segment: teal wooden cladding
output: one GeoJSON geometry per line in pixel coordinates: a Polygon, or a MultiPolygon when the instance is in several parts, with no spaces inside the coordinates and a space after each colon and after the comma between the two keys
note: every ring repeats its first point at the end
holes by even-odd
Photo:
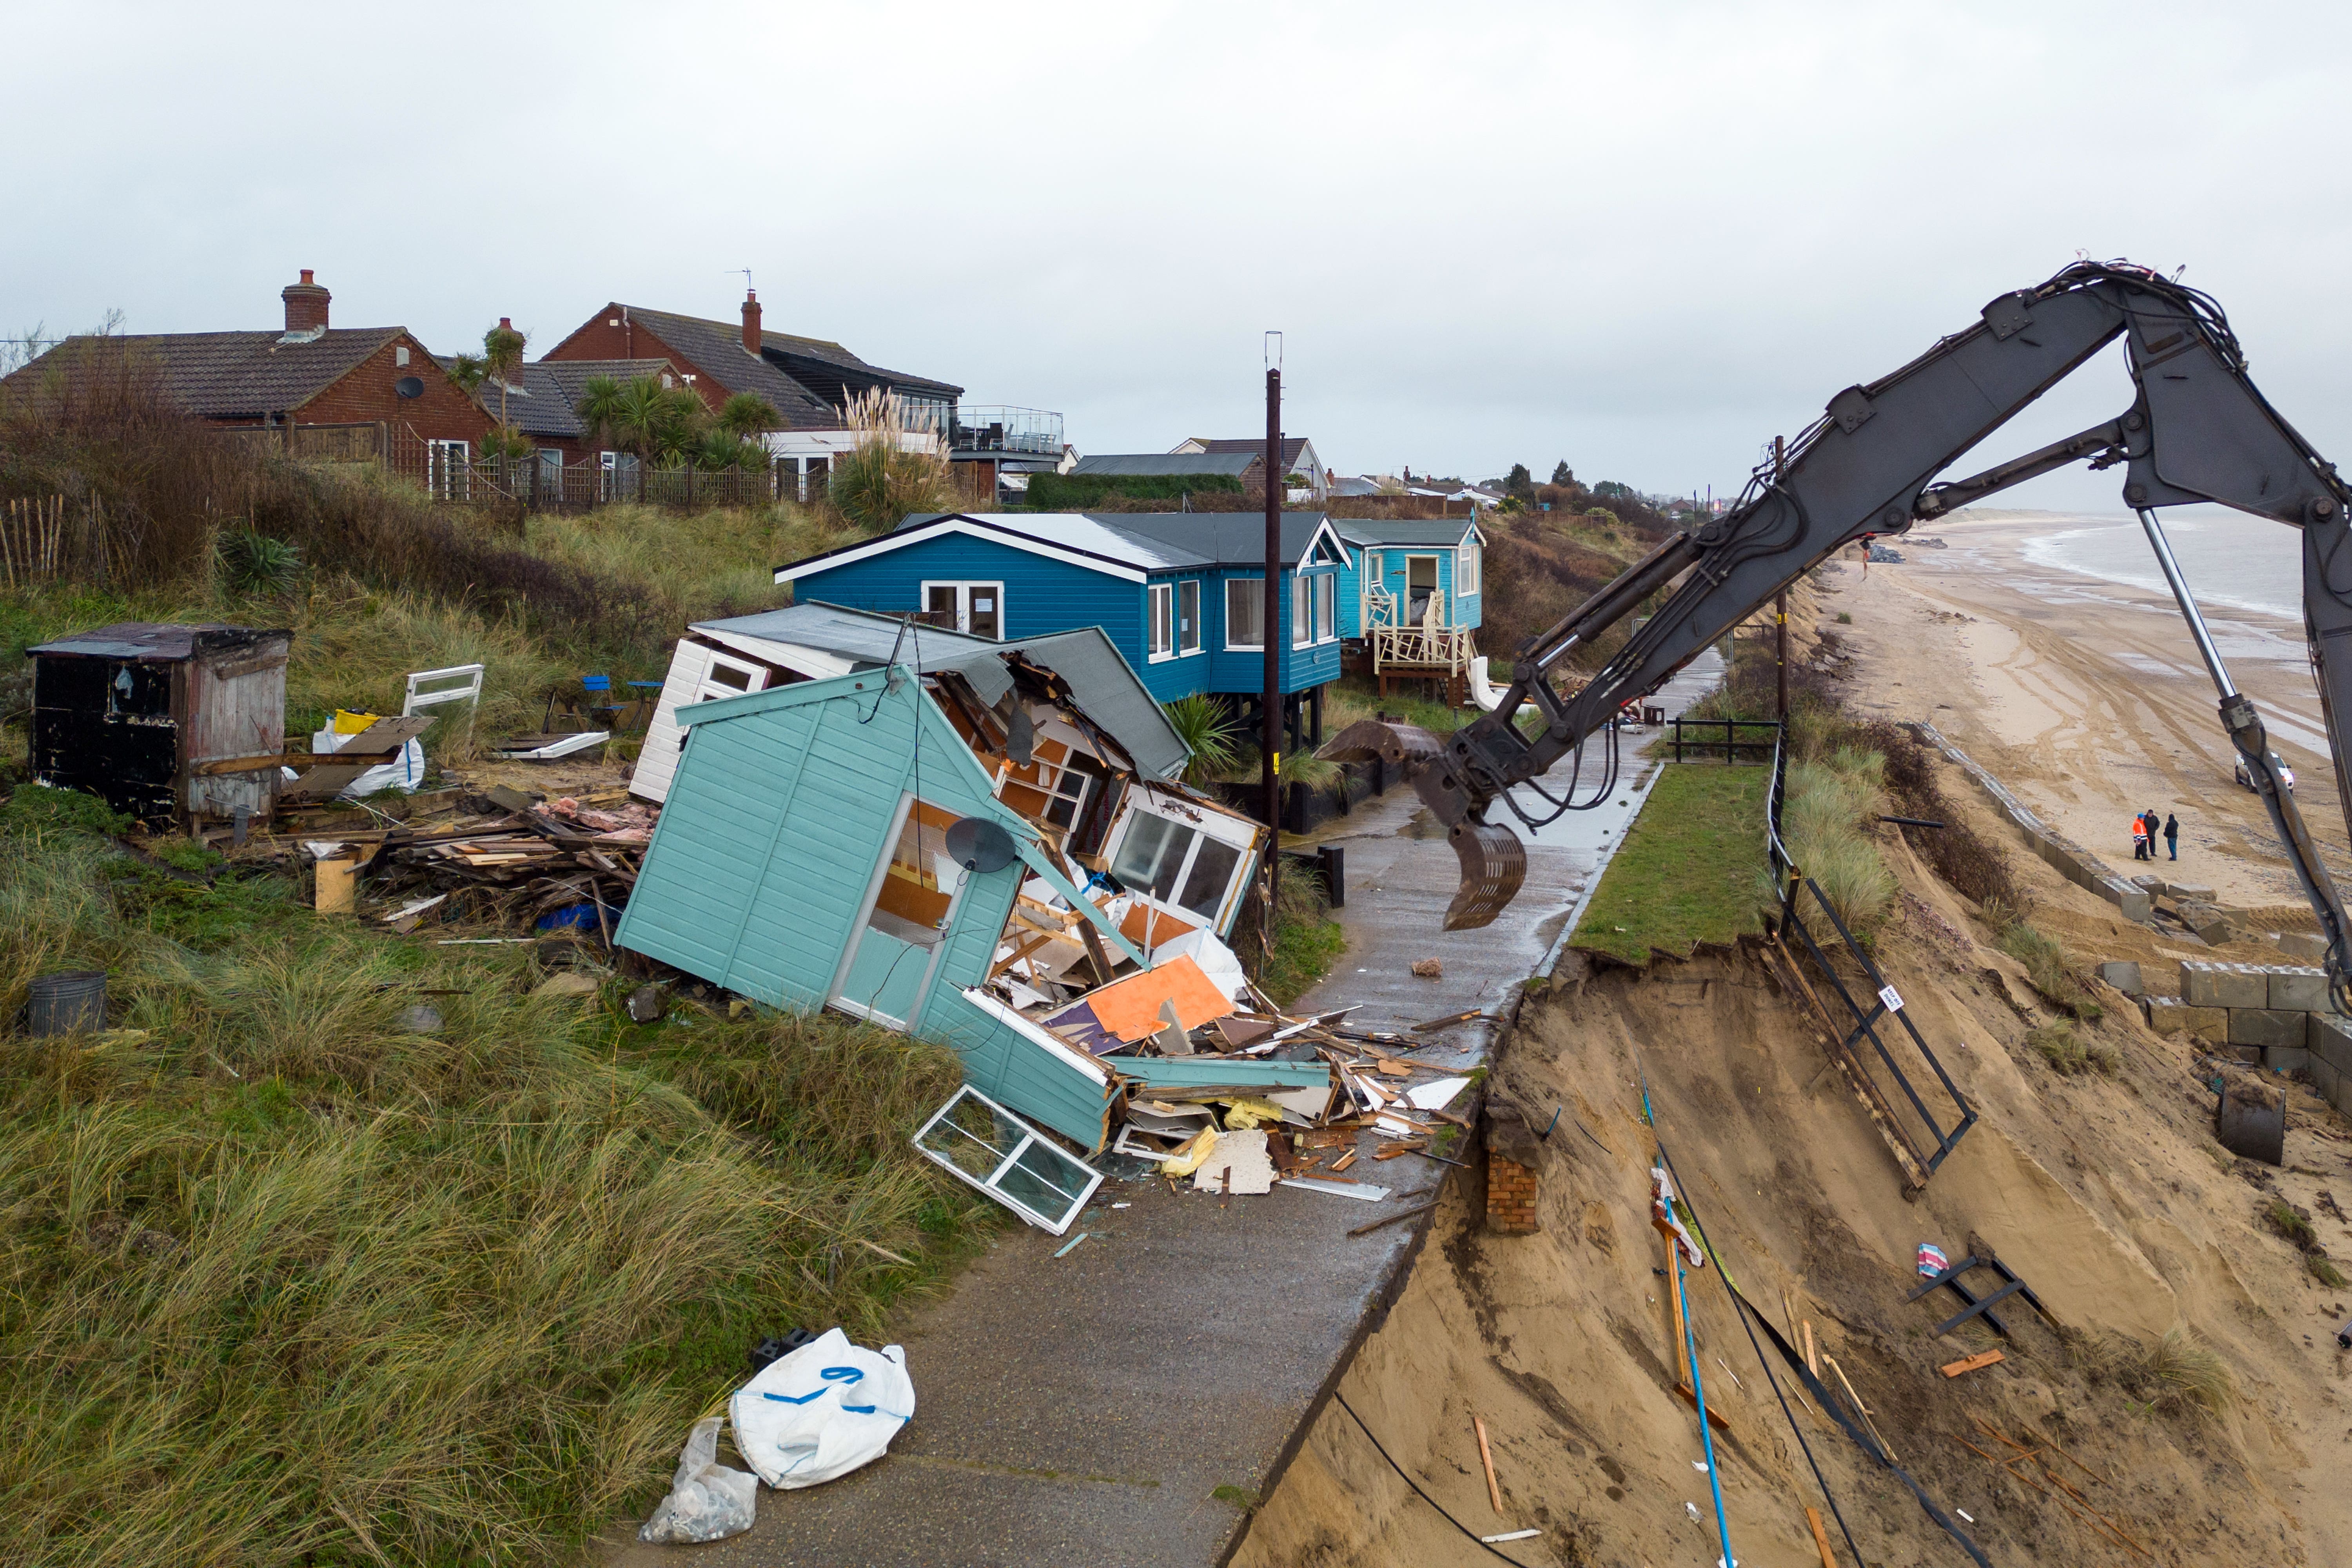
{"type": "MultiPolygon", "coordinates": [[[[916,679],[876,670],[696,705],[679,715],[688,732],[675,779],[615,939],[618,943],[763,1004],[806,1013],[827,1005],[866,920],[869,897],[908,795],[952,815],[994,820],[1013,834],[1024,858],[1001,870],[964,876],[936,950],[888,937],[879,972],[860,953],[852,983],[877,982],[876,1003],[911,1013],[908,1031],[948,1044],[962,1056],[968,1081],[1012,1109],[1094,1150],[1102,1146],[1115,1081],[1098,1064],[964,994],[983,981],[1021,883],[1039,875],[1085,912],[1092,910],[1036,845],[1034,828],[992,797],[990,778],[916,679]]],[[[1105,941],[1132,958],[1135,951],[1112,930],[1105,941]]]]}

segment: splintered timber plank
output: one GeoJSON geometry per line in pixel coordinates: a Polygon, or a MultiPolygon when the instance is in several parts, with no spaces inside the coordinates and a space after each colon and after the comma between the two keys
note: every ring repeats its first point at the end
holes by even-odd
{"type": "Polygon", "coordinates": [[[1999,1349],[1994,1349],[1942,1365],[1938,1370],[1946,1378],[1950,1379],[2004,1361],[2004,1352],[1999,1349]]]}

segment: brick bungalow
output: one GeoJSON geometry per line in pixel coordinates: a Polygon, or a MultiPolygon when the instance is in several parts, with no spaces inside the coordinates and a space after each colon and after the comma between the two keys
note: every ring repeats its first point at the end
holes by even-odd
{"type": "MultiPolygon", "coordinates": [[[[166,392],[190,414],[210,424],[230,427],[376,426],[427,443],[464,446],[468,454],[495,422],[405,327],[333,328],[330,324],[330,293],[306,268],[282,292],[284,330],[69,337],[8,379],[37,378],[102,348],[153,359],[166,392]]],[[[381,441],[376,430],[353,431],[368,439],[354,444],[374,452],[381,441]]]]}
{"type": "MultiPolygon", "coordinates": [[[[604,376],[624,384],[640,378],[652,378],[667,387],[679,384],[679,374],[668,359],[611,360],[578,360],[530,362],[506,388],[505,405],[507,421],[538,448],[543,461],[574,465],[600,461],[601,448],[589,441],[586,423],[576,411],[588,382],[604,376]]],[[[478,391],[479,401],[495,421],[501,405],[499,384],[494,380],[486,380],[478,391]]]]}
{"type": "Polygon", "coordinates": [[[757,294],[748,289],[738,324],[610,302],[545,354],[541,362],[665,359],[715,412],[732,395],[751,391],[767,399],[782,416],[781,430],[840,430],[848,397],[872,388],[896,392],[911,412],[936,416],[936,428],[945,432],[952,421],[961,387],[873,366],[836,343],[763,330],[757,294]]]}

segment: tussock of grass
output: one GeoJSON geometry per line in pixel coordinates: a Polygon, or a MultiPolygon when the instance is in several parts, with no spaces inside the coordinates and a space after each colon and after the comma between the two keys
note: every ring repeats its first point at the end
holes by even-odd
{"type": "Polygon", "coordinates": [[[1816,760],[1791,763],[1786,771],[1781,821],[1782,840],[1793,860],[1858,940],[1867,941],[1892,905],[1896,884],[1864,827],[1880,808],[1885,760],[1878,753],[1848,745],[1824,749],[1816,760]]]}
{"type": "Polygon", "coordinates": [[[1699,945],[1727,946],[1761,929],[1757,888],[1768,879],[1764,815],[1769,769],[1687,763],[1666,766],[1596,889],[1572,939],[1576,948],[1634,965],[1645,964],[1654,951],[1685,957],[1699,945]]]}
{"type": "Polygon", "coordinates": [[[2104,1009],[2074,974],[2063,946],[2057,940],[2020,920],[2012,919],[2005,906],[1988,904],[1985,911],[1987,920],[1999,930],[1999,947],[2026,968],[2031,984],[2049,1001],[2079,1020],[2093,1021],[2103,1016],[2104,1009]]]}
{"type": "Polygon", "coordinates": [[[833,1019],[723,1018],[681,1005],[686,1024],[634,1027],[611,1010],[532,996],[533,962],[509,950],[430,949],[315,918],[283,879],[224,876],[210,889],[173,881],[110,852],[79,798],[25,789],[0,814],[0,1010],[14,1010],[34,975],[59,966],[107,968],[115,1034],[0,1042],[0,1329],[11,1368],[0,1385],[0,1560],[19,1563],[211,1562],[263,1564],[546,1561],[660,1491],[685,1426],[740,1375],[749,1344],[793,1323],[871,1334],[893,1294],[923,1284],[991,1216],[905,1148],[905,1132],[959,1078],[950,1053],[833,1019]],[[428,988],[446,1024],[436,1037],[402,1031],[397,1014],[428,988]]]}
{"type": "Polygon", "coordinates": [[[1325,696],[1325,734],[1334,734],[1360,720],[1375,718],[1384,712],[1444,737],[1478,715],[1475,708],[1450,709],[1438,700],[1396,692],[1385,697],[1380,696],[1375,684],[1364,677],[1349,677],[1328,688],[1325,696]]]}
{"type": "Polygon", "coordinates": [[[2116,1069],[2119,1058],[2115,1047],[2105,1041],[2081,1037],[2072,1024],[2063,1021],[2035,1028],[2026,1036],[2025,1043],[2063,1076],[2078,1076],[2093,1071],[2112,1075],[2116,1069]]]}
{"type": "Polygon", "coordinates": [[[2316,1282],[2330,1289],[2342,1289],[2349,1283],[2344,1274],[2326,1257],[2315,1254],[2306,1258],[2306,1269],[2316,1282]]]}
{"type": "Polygon", "coordinates": [[[1265,956],[1255,978],[1258,984],[1277,1005],[1286,1005],[1327,973],[1347,945],[1343,928],[1329,917],[1328,900],[1318,876],[1292,863],[1284,867],[1278,882],[1277,907],[1271,953],[1265,956]]]}
{"type": "Polygon", "coordinates": [[[2111,1333],[2102,1338],[2092,1353],[2093,1368],[2114,1380],[2131,1394],[2160,1413],[2216,1416],[2225,1412],[2234,1394],[2234,1379],[2218,1353],[2196,1341],[2184,1326],[2176,1325],[2157,1341],[2143,1341],[2111,1333]]]}
{"type": "Polygon", "coordinates": [[[2273,1229],[2302,1251],[2312,1252],[2318,1245],[2315,1232],[2307,1216],[2282,1199],[2273,1198],[2266,1206],[2264,1217],[2273,1229]]]}

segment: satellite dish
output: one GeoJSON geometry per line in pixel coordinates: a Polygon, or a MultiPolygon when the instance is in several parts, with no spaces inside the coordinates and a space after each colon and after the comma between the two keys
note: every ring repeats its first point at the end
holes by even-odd
{"type": "Polygon", "coordinates": [[[1013,838],[1003,826],[985,819],[964,816],[946,829],[945,845],[949,857],[972,873],[986,874],[1004,868],[1019,858],[1013,838]]]}
{"type": "Polygon", "coordinates": [[[421,378],[411,375],[399,378],[394,384],[394,390],[399,398],[409,399],[420,397],[424,393],[425,385],[421,378]]]}
{"type": "Polygon", "coordinates": [[[1015,765],[1029,765],[1034,759],[1035,729],[1034,721],[1025,708],[1015,705],[1007,721],[1007,754],[1015,765]]]}

